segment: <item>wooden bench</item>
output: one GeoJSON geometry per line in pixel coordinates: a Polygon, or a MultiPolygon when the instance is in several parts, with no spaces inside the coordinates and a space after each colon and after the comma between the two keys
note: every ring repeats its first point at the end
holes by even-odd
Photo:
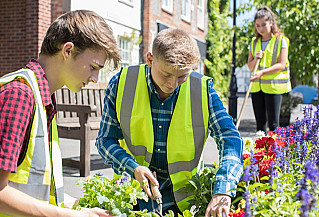
{"type": "Polygon", "coordinates": [[[80,140],[80,160],[67,159],[63,159],[63,165],[69,167],[78,168],[80,171],[80,176],[88,176],[90,173],[90,141],[96,139],[99,130],[102,112],[103,112],[103,104],[107,83],[97,83],[95,84],[91,83],[83,88],[78,93],[74,93],[64,87],[56,92],[57,110],[57,121],[59,137],[63,138],[80,140]]]}

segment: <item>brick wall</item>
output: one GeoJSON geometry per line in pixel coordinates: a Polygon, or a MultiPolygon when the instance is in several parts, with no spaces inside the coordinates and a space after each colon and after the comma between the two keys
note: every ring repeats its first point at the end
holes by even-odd
{"type": "Polygon", "coordinates": [[[65,10],[64,12],[62,0],[52,0],[51,7],[51,22],[52,22],[61,15],[66,12],[65,10]]]}
{"type": "Polygon", "coordinates": [[[62,0],[1,0],[0,3],[0,76],[25,66],[31,58],[37,58],[40,50],[42,41],[49,26],[52,20],[56,19],[59,15],[63,13],[62,4],[62,0]]]}

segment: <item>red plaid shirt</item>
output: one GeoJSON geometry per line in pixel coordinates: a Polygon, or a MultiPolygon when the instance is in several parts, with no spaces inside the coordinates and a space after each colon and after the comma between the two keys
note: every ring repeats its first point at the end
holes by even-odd
{"type": "MultiPolygon", "coordinates": [[[[11,82],[0,86],[0,169],[13,172],[17,172],[18,161],[21,153],[23,153],[29,137],[29,132],[31,128],[31,120],[35,101],[32,90],[25,80],[21,78],[18,78],[11,82]]],[[[56,113],[55,106],[55,96],[50,94],[48,82],[44,72],[40,64],[34,59],[33,59],[25,66],[34,72],[38,81],[40,91],[43,104],[46,108],[47,115],[48,129],[49,129],[53,118],[56,113]]]]}

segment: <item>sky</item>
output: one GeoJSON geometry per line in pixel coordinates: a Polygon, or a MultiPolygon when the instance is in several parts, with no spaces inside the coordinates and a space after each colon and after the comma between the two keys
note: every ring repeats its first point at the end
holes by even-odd
{"type": "MultiPolygon", "coordinates": [[[[241,15],[236,17],[236,25],[238,26],[242,26],[244,24],[244,20],[246,20],[248,19],[252,21],[255,13],[256,12],[256,8],[253,8],[252,10],[241,15]]],[[[238,8],[240,4],[242,4],[252,2],[252,0],[236,0],[236,8],[238,8]]],[[[232,13],[233,11],[233,0],[230,0],[230,9],[232,13]]],[[[229,25],[233,25],[233,18],[229,19],[229,25]]]]}

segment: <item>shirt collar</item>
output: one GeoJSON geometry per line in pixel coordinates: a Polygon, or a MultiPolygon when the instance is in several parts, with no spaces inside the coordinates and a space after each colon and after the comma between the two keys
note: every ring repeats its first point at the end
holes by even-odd
{"type": "MultiPolygon", "coordinates": [[[[146,77],[147,83],[151,94],[152,93],[156,95],[160,98],[160,97],[156,89],[155,90],[155,85],[153,83],[151,76],[151,66],[150,68],[147,64],[146,67],[146,77]]],[[[180,88],[180,86],[178,86],[170,95],[168,98],[169,98],[173,95],[177,94],[180,88]]]]}
{"type": "Polygon", "coordinates": [[[44,106],[47,106],[55,103],[55,98],[53,93],[52,98],[51,97],[48,80],[47,79],[44,71],[42,67],[39,62],[35,59],[31,59],[31,61],[25,66],[28,68],[32,70],[35,74],[38,81],[39,88],[41,96],[42,101],[44,106]]]}

